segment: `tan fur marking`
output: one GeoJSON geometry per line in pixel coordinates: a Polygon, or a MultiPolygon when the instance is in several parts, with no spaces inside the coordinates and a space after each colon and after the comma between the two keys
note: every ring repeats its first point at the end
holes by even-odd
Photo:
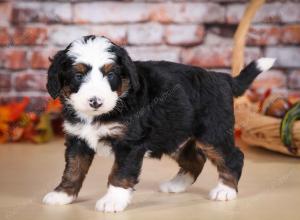
{"type": "Polygon", "coordinates": [[[63,87],[61,92],[64,97],[68,97],[72,94],[71,93],[70,87],[66,86],[64,87],[63,87]]]}
{"type": "Polygon", "coordinates": [[[117,172],[118,168],[118,165],[115,161],[112,167],[111,171],[108,177],[108,181],[107,185],[109,185],[112,181],[116,172],[117,172]]]}
{"type": "Polygon", "coordinates": [[[109,64],[104,64],[101,69],[101,71],[105,77],[109,72],[110,72],[113,67],[114,64],[112,63],[107,63],[109,64]]]}
{"type": "Polygon", "coordinates": [[[221,155],[221,154],[217,152],[213,146],[202,144],[204,143],[197,142],[197,147],[201,148],[206,156],[211,160],[213,164],[217,166],[219,177],[225,185],[229,186],[237,190],[238,181],[237,180],[227,169],[225,165],[224,159],[221,155]]]}
{"type": "Polygon", "coordinates": [[[79,63],[80,64],[75,64],[73,67],[77,73],[84,74],[86,74],[88,69],[86,65],[85,64],[79,63]]]}
{"type": "Polygon", "coordinates": [[[204,153],[212,162],[214,165],[219,166],[224,166],[224,160],[222,156],[217,152],[213,146],[207,145],[204,144],[197,141],[196,143],[197,147],[199,147],[204,153]]]}
{"type": "Polygon", "coordinates": [[[125,78],[127,79],[122,79],[122,83],[121,85],[117,90],[118,96],[120,96],[129,89],[129,79],[125,78]]]}
{"type": "Polygon", "coordinates": [[[61,183],[56,187],[55,191],[61,191],[65,192],[69,195],[77,195],[82,185],[82,183],[87,173],[93,159],[93,157],[89,156],[81,156],[77,155],[79,156],[71,157],[67,158],[66,167],[64,171],[61,183]]]}
{"type": "Polygon", "coordinates": [[[238,182],[235,177],[234,177],[229,173],[225,171],[223,172],[219,172],[219,177],[225,185],[229,186],[237,191],[238,191],[238,182]]]}
{"type": "Polygon", "coordinates": [[[194,178],[195,181],[202,170],[206,160],[205,156],[199,152],[198,153],[195,147],[195,140],[193,139],[189,139],[184,142],[184,143],[180,145],[178,150],[170,156],[173,158],[173,159],[177,161],[177,162],[181,168],[178,173],[190,173],[194,178]]]}
{"type": "Polygon", "coordinates": [[[136,180],[132,179],[119,179],[116,175],[117,172],[119,168],[118,164],[115,161],[114,163],[108,178],[108,185],[110,184],[114,186],[125,188],[125,189],[132,188],[137,184],[136,180]]]}

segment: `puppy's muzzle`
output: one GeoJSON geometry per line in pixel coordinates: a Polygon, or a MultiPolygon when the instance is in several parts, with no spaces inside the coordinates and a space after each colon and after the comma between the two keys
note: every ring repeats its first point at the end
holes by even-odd
{"type": "Polygon", "coordinates": [[[96,97],[93,97],[89,99],[89,103],[90,107],[94,108],[92,109],[96,109],[100,108],[103,104],[102,100],[101,99],[96,97]]]}

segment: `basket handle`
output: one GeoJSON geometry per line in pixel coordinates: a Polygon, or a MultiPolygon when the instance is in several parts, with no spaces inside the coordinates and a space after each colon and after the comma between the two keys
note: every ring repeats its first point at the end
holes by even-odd
{"type": "Polygon", "coordinates": [[[246,37],[252,20],[254,18],[255,14],[263,4],[264,4],[265,0],[251,0],[246,9],[242,18],[234,35],[234,42],[232,60],[232,74],[233,76],[237,76],[240,72],[242,69],[244,65],[244,50],[246,41],[246,37]]]}

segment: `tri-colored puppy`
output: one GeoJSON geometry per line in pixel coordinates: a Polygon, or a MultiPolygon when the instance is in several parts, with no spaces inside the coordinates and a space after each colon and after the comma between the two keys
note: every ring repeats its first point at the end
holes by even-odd
{"type": "Polygon", "coordinates": [[[47,204],[67,204],[72,202],[76,199],[86,174],[91,164],[96,151],[114,153],[115,161],[108,179],[108,192],[96,203],[96,210],[110,212],[123,211],[131,201],[134,186],[138,183],[144,156],[146,152],[150,157],[159,158],[165,153],[178,162],[180,169],[176,176],[171,180],[162,184],[160,188],[162,192],[184,192],[188,186],[194,183],[201,171],[207,158],[215,164],[219,173],[219,181],[217,185],[210,193],[210,198],[214,200],[231,200],[236,198],[238,187],[243,165],[243,153],[235,146],[233,130],[234,124],[233,97],[241,96],[258,74],[269,69],[274,64],[274,59],[268,58],[262,58],[251,63],[243,69],[239,76],[234,78],[227,74],[205,70],[201,68],[163,61],[132,61],[125,49],[113,43],[108,38],[92,36],[85,36],[73,42],[65,49],[58,52],[54,57],[48,72],[48,78],[47,89],[53,98],[59,97],[63,105],[64,127],[66,135],[66,150],[65,154],[66,164],[61,183],[51,192],[44,197],[43,202],[47,204]]]}

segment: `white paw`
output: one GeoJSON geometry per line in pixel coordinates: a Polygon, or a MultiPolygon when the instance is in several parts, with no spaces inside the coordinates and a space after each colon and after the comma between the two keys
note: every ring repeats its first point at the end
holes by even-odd
{"type": "Polygon", "coordinates": [[[236,190],[226,185],[225,185],[221,182],[219,182],[217,186],[218,187],[216,187],[210,191],[209,196],[211,200],[223,201],[227,201],[235,199],[237,197],[237,193],[236,190]]]}
{"type": "Polygon", "coordinates": [[[110,184],[107,192],[106,195],[97,201],[96,206],[96,210],[106,212],[119,212],[124,210],[128,205],[131,201],[132,195],[132,189],[125,189],[120,187],[116,187],[111,185],[110,184]]]}
{"type": "Polygon", "coordinates": [[[169,181],[167,182],[162,183],[160,186],[160,191],[163,192],[174,193],[178,193],[186,191],[187,187],[189,187],[194,182],[194,178],[188,173],[179,173],[179,174],[169,181]]]}
{"type": "Polygon", "coordinates": [[[51,205],[63,205],[68,204],[73,202],[76,198],[75,196],[71,196],[64,192],[60,192],[52,191],[54,192],[50,192],[44,196],[43,201],[43,203],[51,205]]]}

